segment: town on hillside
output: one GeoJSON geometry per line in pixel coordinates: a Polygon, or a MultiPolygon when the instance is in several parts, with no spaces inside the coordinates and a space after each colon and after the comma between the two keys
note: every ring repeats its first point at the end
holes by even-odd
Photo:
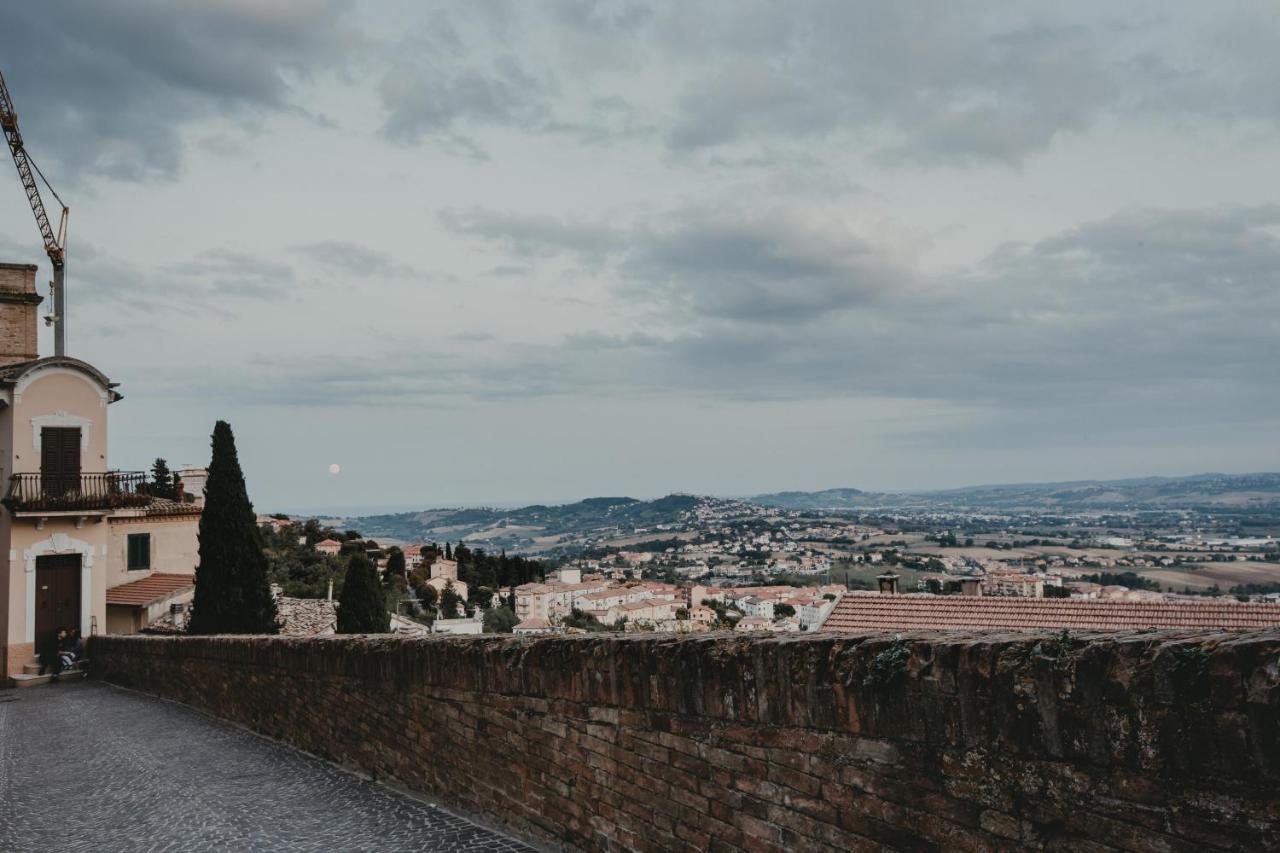
{"type": "MultiPolygon", "coordinates": [[[[602,498],[563,508],[537,507],[548,531],[559,517],[572,517],[578,528],[548,536],[533,554],[516,556],[486,549],[488,533],[480,529],[457,544],[407,543],[385,535],[375,540],[331,524],[370,521],[386,530],[384,519],[295,519],[283,514],[258,518],[272,555],[273,577],[288,607],[324,607],[334,622],[333,604],[306,602],[332,598],[344,554],[363,553],[378,568],[396,630],[408,634],[510,631],[519,634],[740,631],[808,632],[835,628],[841,620],[828,621],[842,599],[851,599],[845,608],[874,606],[862,596],[896,595],[903,601],[945,599],[1001,626],[986,601],[1051,599],[1078,613],[1086,602],[1108,605],[1170,605],[1174,624],[1199,625],[1208,603],[1264,605],[1259,618],[1280,617],[1280,550],[1272,513],[1254,509],[1247,514],[1189,509],[1095,512],[851,510],[790,509],[756,502],[684,495],[648,503],[608,498],[608,506],[624,509],[584,523],[580,506],[607,502],[602,498]]],[[[1250,608],[1224,611],[1237,616],[1250,608]]]]}

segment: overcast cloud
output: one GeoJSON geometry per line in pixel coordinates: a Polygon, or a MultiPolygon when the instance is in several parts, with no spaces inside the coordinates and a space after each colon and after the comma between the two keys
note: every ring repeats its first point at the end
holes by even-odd
{"type": "MultiPolygon", "coordinates": [[[[729,495],[794,487],[925,488],[998,481],[1260,470],[1279,468],[1280,206],[1270,176],[1280,173],[1280,22],[1269,3],[1025,4],[1021,3],[701,2],[409,3],[124,1],[16,5],[0,19],[0,57],[30,150],[72,207],[70,349],[118,379],[127,398],[113,409],[113,465],[202,462],[214,418],[235,426],[255,497],[264,508],[430,505],[696,490],[729,495]]],[[[42,261],[38,236],[13,171],[0,174],[0,248],[6,261],[42,261]]]]}

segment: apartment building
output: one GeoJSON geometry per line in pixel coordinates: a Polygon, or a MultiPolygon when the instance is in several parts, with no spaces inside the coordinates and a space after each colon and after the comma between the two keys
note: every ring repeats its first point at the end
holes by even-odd
{"type": "Polygon", "coordinates": [[[204,471],[190,468],[188,487],[201,497],[155,495],[147,473],[111,470],[108,459],[109,407],[123,399],[117,385],[93,365],[68,356],[39,357],[37,350],[37,308],[43,298],[35,292],[35,265],[0,264],[0,475],[6,488],[0,512],[0,552],[8,557],[0,577],[0,668],[11,681],[34,677],[36,643],[61,628],[78,629],[85,638],[96,633],[137,631],[193,594],[204,471]]]}

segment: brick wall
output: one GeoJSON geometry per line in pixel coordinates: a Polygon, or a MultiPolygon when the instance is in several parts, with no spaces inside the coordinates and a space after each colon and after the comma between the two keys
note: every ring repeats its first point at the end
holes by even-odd
{"type": "Polygon", "coordinates": [[[109,681],[177,699],[308,750],[574,850],[1002,850],[1009,849],[1259,850],[1280,848],[1280,631],[1247,634],[1147,632],[1117,635],[954,635],[764,637],[760,636],[499,638],[207,638],[95,637],[89,650],[95,674],[109,681]]]}
{"type": "Polygon", "coordinates": [[[0,263],[0,365],[9,364],[33,359],[38,356],[37,337],[37,307],[40,300],[35,288],[36,265],[0,263]]]}

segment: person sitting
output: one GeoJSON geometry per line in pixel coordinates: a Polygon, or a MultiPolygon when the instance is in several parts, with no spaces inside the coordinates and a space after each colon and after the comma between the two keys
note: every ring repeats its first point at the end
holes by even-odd
{"type": "Polygon", "coordinates": [[[58,680],[62,667],[62,661],[60,650],[62,631],[50,631],[42,638],[37,650],[40,667],[39,674],[44,675],[47,670],[51,672],[53,682],[58,680]]]}
{"type": "Polygon", "coordinates": [[[78,645],[78,639],[70,629],[63,628],[59,632],[59,654],[62,670],[74,669],[77,658],[76,650],[78,645]]]}

